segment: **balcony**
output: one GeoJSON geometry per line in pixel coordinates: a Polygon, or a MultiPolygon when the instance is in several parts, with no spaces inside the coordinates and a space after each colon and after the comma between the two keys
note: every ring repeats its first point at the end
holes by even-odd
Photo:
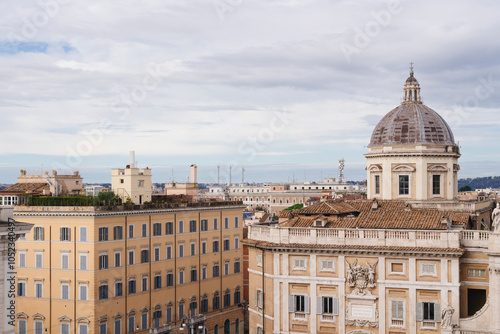
{"type": "Polygon", "coordinates": [[[248,226],[248,239],[259,241],[270,242],[278,244],[343,245],[384,246],[425,247],[438,248],[488,248],[490,231],[474,231],[470,230],[464,231],[453,231],[445,230],[441,231],[417,230],[358,229],[295,228],[254,225],[248,226]]]}

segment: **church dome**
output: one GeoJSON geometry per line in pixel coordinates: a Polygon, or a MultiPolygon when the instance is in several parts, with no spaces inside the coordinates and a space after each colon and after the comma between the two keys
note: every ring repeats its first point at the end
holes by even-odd
{"type": "Polygon", "coordinates": [[[418,82],[413,75],[413,68],[410,73],[410,77],[405,81],[403,103],[385,115],[375,128],[372,134],[369,146],[378,146],[406,144],[424,144],[455,145],[453,133],[444,119],[436,112],[432,109],[422,104],[420,96],[420,87],[418,82]]]}

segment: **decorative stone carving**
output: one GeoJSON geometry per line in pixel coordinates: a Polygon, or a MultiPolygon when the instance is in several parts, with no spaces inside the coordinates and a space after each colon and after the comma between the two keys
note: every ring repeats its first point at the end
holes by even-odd
{"type": "Polygon", "coordinates": [[[495,209],[494,209],[492,213],[493,227],[493,231],[496,233],[500,233],[500,203],[497,203],[497,205],[495,209]]]}
{"type": "Polygon", "coordinates": [[[362,296],[367,295],[371,295],[371,292],[366,288],[370,289],[376,287],[375,274],[376,267],[378,260],[372,265],[366,261],[367,267],[362,266],[357,264],[358,260],[355,260],[351,265],[346,259],[347,267],[348,265],[347,274],[347,282],[348,286],[354,289],[351,294],[354,295],[358,295],[362,296]]]}
{"type": "Polygon", "coordinates": [[[449,305],[447,307],[442,310],[441,319],[441,327],[444,329],[451,329],[452,327],[452,317],[455,311],[453,307],[449,305]]]}
{"type": "Polygon", "coordinates": [[[379,315],[378,310],[375,310],[374,318],[373,320],[363,319],[353,319],[353,317],[350,313],[349,307],[347,307],[346,310],[346,325],[350,326],[367,327],[378,328],[379,324],[379,315]]]}

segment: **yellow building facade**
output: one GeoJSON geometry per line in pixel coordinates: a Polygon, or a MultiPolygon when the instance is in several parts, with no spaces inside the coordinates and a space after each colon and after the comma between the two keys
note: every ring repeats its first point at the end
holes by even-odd
{"type": "Polygon", "coordinates": [[[14,216],[17,221],[34,224],[33,231],[18,243],[16,317],[17,333],[171,333],[183,327],[183,323],[201,330],[205,333],[243,333],[243,294],[242,205],[226,202],[211,206],[207,203],[171,205],[167,207],[121,211],[116,208],[84,207],[16,207],[14,216]]]}

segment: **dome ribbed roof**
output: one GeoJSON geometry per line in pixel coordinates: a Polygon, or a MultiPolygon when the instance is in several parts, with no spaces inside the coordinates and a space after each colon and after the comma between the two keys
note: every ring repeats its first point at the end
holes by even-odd
{"type": "Polygon", "coordinates": [[[453,133],[448,125],[442,117],[430,108],[420,103],[404,103],[385,115],[375,128],[372,134],[369,146],[377,146],[405,144],[434,144],[455,145],[453,133]]]}

